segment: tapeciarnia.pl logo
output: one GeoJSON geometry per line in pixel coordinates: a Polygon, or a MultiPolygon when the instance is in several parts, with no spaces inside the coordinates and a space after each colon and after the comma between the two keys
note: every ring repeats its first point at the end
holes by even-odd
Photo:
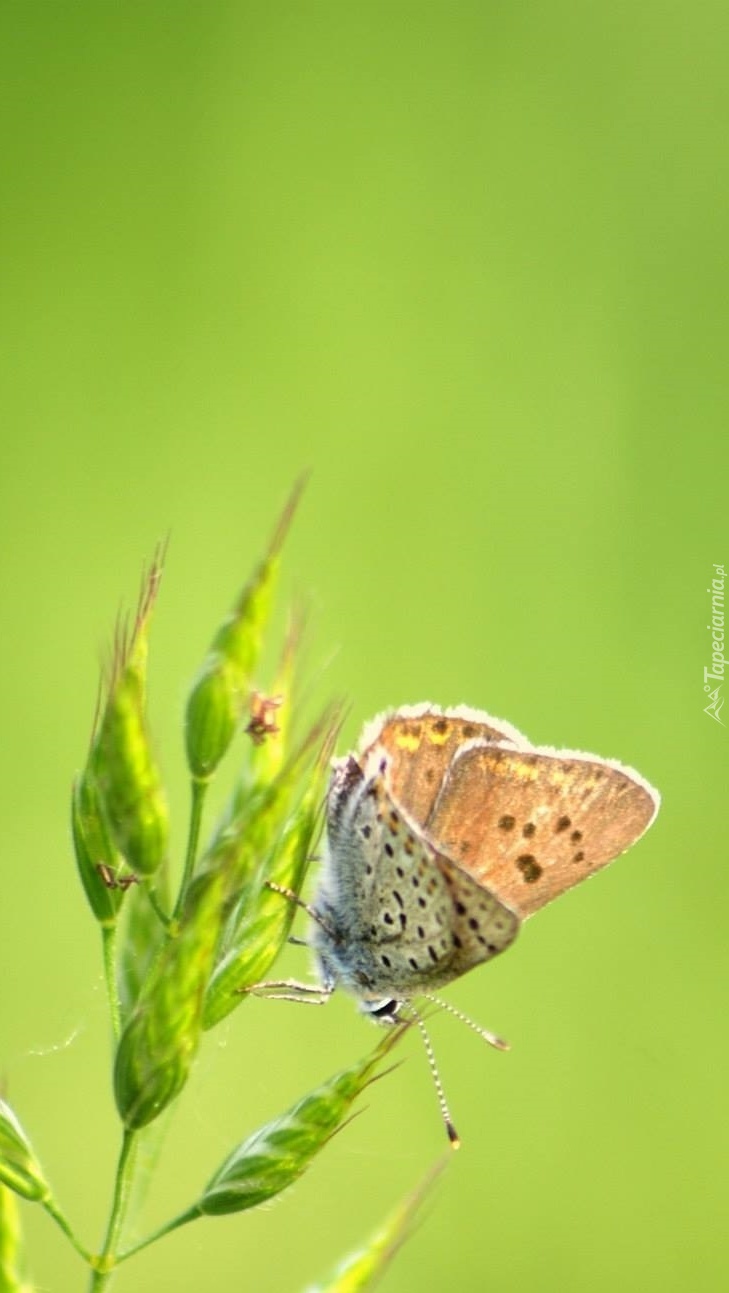
{"type": "Polygon", "coordinates": [[[704,692],[708,695],[709,703],[704,709],[705,713],[723,726],[723,721],[720,716],[724,701],[721,691],[725,678],[725,666],[724,647],[725,639],[724,626],[725,622],[724,603],[725,566],[714,564],[714,577],[707,591],[711,597],[711,622],[707,626],[711,634],[711,657],[712,663],[710,668],[704,667],[704,692]],[[713,689],[711,683],[717,684],[713,689]]]}

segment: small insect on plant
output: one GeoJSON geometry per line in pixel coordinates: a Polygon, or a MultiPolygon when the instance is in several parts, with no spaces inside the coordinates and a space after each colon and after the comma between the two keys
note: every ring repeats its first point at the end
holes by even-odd
{"type": "Polygon", "coordinates": [[[432,993],[512,945],[522,921],[624,852],[646,831],[658,812],[659,795],[636,771],[595,755],[533,746],[510,724],[464,706],[446,711],[424,703],[381,716],[366,726],[357,752],[335,761],[327,799],[327,856],[318,891],[309,910],[321,981],[318,989],[288,979],[261,986],[290,997],[324,1001],[339,984],[355,996],[364,1012],[383,1022],[416,1022],[423,1037],[449,1138],[455,1147],[460,1143],[448,1108],[425,1025],[411,998],[419,996],[456,1015],[498,1049],[507,1049],[505,1044],[432,993]]]}
{"type": "MultiPolygon", "coordinates": [[[[72,789],[71,823],[78,874],[100,934],[113,1044],[113,1090],[121,1128],[121,1145],[106,1231],[100,1250],[92,1251],[79,1239],[56,1198],[15,1112],[0,1100],[0,1291],[29,1290],[23,1278],[16,1196],[45,1208],[89,1267],[89,1293],[102,1291],[135,1253],[198,1218],[245,1211],[276,1196],[297,1180],[350,1115],[357,1098],[383,1066],[404,1029],[415,1023],[423,1038],[450,1143],[459,1145],[417,998],[448,1010],[501,1050],[506,1045],[432,993],[510,946],[526,917],[630,848],[655,818],[659,796],[637,772],[597,756],[533,746],[510,725],[469,708],[403,707],[367,725],[357,752],[331,762],[341,724],[342,706],[332,703],[303,731],[297,728],[301,624],[292,622],[270,689],[257,690],[257,675],[282,548],[302,487],[292,493],[263,559],[215,635],[187,699],[184,736],[191,790],[186,852],[176,873],[170,855],[167,799],[148,730],[146,703],[149,630],[164,563],[160,550],[145,577],[134,621],[118,624],[85,764],[72,789]],[[354,995],[366,1015],[389,1026],[372,1053],[329,1079],[234,1147],[187,1208],[138,1242],[128,1240],[138,1150],[158,1117],[181,1095],[203,1037],[253,994],[324,1003],[338,985],[354,995]],[[297,905],[308,910],[319,983],[267,977],[290,933],[297,905]],[[206,834],[202,831],[208,789],[232,746],[242,746],[241,763],[224,813],[206,834]],[[299,896],[326,817],[326,857],[312,904],[299,896]]],[[[374,1281],[401,1243],[437,1168],[365,1247],[318,1288],[322,1291],[363,1289],[374,1281]]]]}

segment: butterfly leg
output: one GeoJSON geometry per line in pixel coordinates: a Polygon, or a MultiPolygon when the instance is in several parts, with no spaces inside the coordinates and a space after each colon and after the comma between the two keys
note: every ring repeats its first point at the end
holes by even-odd
{"type": "Polygon", "coordinates": [[[286,886],[282,886],[268,879],[265,883],[267,888],[285,898],[303,910],[332,937],[336,936],[322,915],[315,907],[301,899],[295,892],[286,886]]]}
{"type": "Polygon", "coordinates": [[[327,1003],[331,996],[334,986],[310,984],[292,979],[262,981],[254,984],[244,990],[258,996],[279,1000],[290,1000],[301,1004],[322,1005],[327,1003]]]}

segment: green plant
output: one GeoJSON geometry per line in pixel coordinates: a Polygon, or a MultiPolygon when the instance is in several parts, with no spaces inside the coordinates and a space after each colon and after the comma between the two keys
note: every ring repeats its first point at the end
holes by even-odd
{"type": "MultiPolygon", "coordinates": [[[[146,686],[149,627],[162,571],[163,551],[157,552],[145,577],[133,625],[118,624],[86,763],[72,787],[72,835],[79,877],[100,932],[113,1042],[113,1087],[121,1128],[121,1145],[105,1237],[98,1253],[81,1242],[57,1201],[14,1110],[0,1100],[0,1290],[25,1290],[15,1195],[40,1205],[62,1230],[90,1270],[90,1293],[101,1293],[121,1265],[141,1249],[197,1218],[243,1211],[274,1197],[299,1177],[344,1121],[398,1038],[399,1029],[388,1032],[367,1058],[335,1075],[234,1148],[189,1207],[132,1247],[125,1247],[124,1230],[132,1196],[138,1150],[150,1127],[181,1093],[204,1035],[240,1005],[267,973],[289,935],[294,907],[274,886],[299,893],[320,829],[325,776],[340,720],[340,706],[331,705],[301,734],[292,721],[299,637],[296,627],[288,635],[272,693],[263,697],[253,688],[284,539],[298,498],[298,487],[284,512],[268,550],[216,635],[187,699],[185,741],[191,796],[187,846],[176,893],[172,893],[167,800],[147,727],[146,686]],[[207,843],[201,846],[203,811],[209,786],[233,741],[242,735],[245,751],[230,800],[207,843]]],[[[364,1288],[395,1249],[415,1205],[411,1201],[329,1286],[333,1288],[364,1288]]]]}

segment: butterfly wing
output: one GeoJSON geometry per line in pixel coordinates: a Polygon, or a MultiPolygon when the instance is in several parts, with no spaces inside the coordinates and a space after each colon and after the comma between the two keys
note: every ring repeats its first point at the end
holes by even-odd
{"type": "Polygon", "coordinates": [[[427,704],[403,707],[394,712],[379,716],[365,727],[360,744],[361,758],[364,763],[376,748],[381,750],[387,761],[387,783],[396,800],[421,827],[427,827],[437,797],[456,752],[473,739],[508,744],[516,748],[530,748],[525,738],[510,724],[464,706],[447,710],[427,704]]]}
{"type": "Polygon", "coordinates": [[[387,997],[403,999],[444,984],[505,949],[515,937],[520,922],[498,899],[437,851],[394,800],[376,761],[362,770],[352,756],[336,763],[328,801],[328,856],[322,882],[314,904],[324,920],[313,932],[325,975],[366,1000],[387,997]]]}
{"type": "Polygon", "coordinates": [[[446,773],[428,821],[428,834],[434,844],[523,919],[608,863],[632,845],[651,824],[660,802],[657,793],[635,771],[587,754],[541,748],[518,750],[475,740],[457,751],[446,773]]]}

